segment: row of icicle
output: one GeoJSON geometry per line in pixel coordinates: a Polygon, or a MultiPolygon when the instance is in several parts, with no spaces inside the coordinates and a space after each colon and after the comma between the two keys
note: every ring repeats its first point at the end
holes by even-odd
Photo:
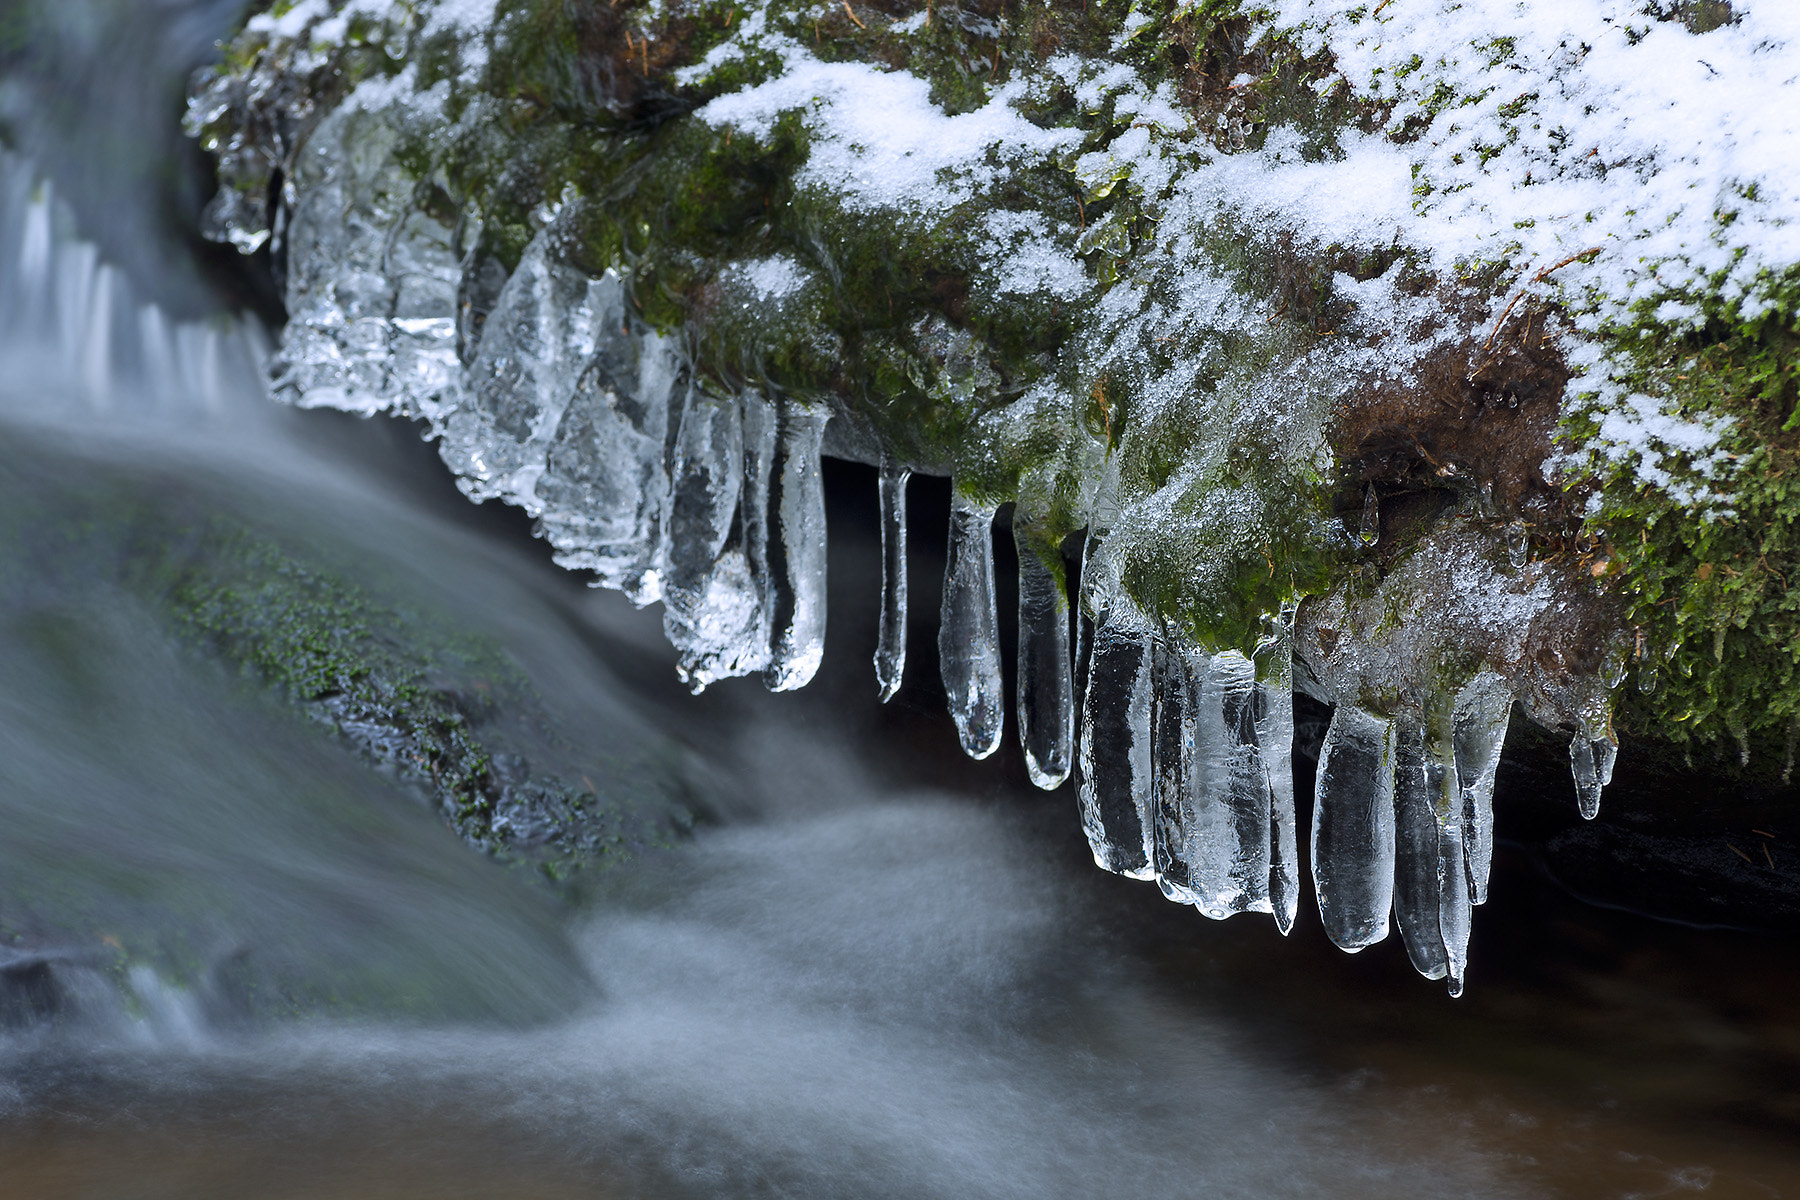
{"type": "MultiPolygon", "coordinates": [[[[1254,652],[1211,651],[1145,617],[1105,570],[1105,529],[1089,529],[1080,650],[1070,662],[1070,610],[1061,585],[1022,538],[1020,548],[1017,725],[1029,773],[1039,787],[1056,788],[1077,765],[1080,817],[1097,865],[1109,871],[1155,882],[1166,897],[1218,920],[1242,912],[1269,913],[1284,935],[1296,920],[1301,889],[1293,773],[1293,606],[1270,615],[1254,652]],[[1083,681],[1076,757],[1075,676],[1083,681]]],[[[1485,901],[1493,834],[1493,787],[1513,700],[1501,677],[1483,672],[1423,722],[1381,717],[1348,703],[1337,705],[1319,755],[1310,844],[1314,888],[1326,932],[1339,947],[1354,953],[1387,937],[1390,911],[1415,968],[1461,994],[1473,906],[1485,901]]],[[[1003,717],[991,526],[995,511],[954,493],[939,635],[940,668],[950,712],[966,752],[981,759],[999,747],[1003,717]]],[[[876,670],[884,700],[899,688],[905,613],[903,471],[888,470],[881,476],[884,588],[876,670]]]]}
{"type": "MultiPolygon", "coordinates": [[[[501,297],[459,392],[470,407],[500,403],[499,387],[555,377],[566,394],[537,409],[505,472],[485,471],[476,445],[496,424],[485,419],[445,452],[469,491],[525,503],[558,530],[563,560],[588,567],[641,602],[660,598],[684,676],[696,690],[721,677],[757,672],[777,691],[805,685],[824,656],[825,514],[820,461],[826,414],[751,391],[727,397],[693,384],[666,340],[624,322],[616,280],[585,281],[571,307],[569,281],[529,261],[501,297]],[[574,412],[586,439],[640,437],[634,479],[607,478],[606,495],[569,493],[591,509],[579,539],[537,491],[557,470],[556,433],[574,412]],[[627,514],[591,511],[602,498],[627,514]]],[[[1145,616],[1119,587],[1108,557],[1104,482],[1100,517],[1086,536],[1079,621],[1044,551],[1019,525],[1017,726],[1032,781],[1054,789],[1076,772],[1081,822],[1101,868],[1157,883],[1163,894],[1218,920],[1239,912],[1268,912],[1286,934],[1297,916],[1301,888],[1293,766],[1293,608],[1271,614],[1254,650],[1213,652],[1145,616]]],[[[1352,953],[1387,937],[1391,916],[1417,969],[1461,992],[1473,905],[1485,900],[1492,843],[1492,792],[1513,699],[1499,676],[1483,673],[1421,721],[1395,720],[1340,703],[1320,753],[1309,845],[1314,889],[1327,935],[1352,953]]],[[[219,410],[261,392],[259,330],[247,322],[172,322],[133,298],[127,281],[68,230],[46,186],[12,158],[0,160],[0,231],[10,267],[0,278],[0,331],[55,358],[61,377],[82,380],[88,402],[219,410]]],[[[1005,716],[992,538],[996,510],[954,490],[938,643],[940,675],[963,749],[979,759],[999,748],[1005,716]]],[[[906,469],[891,464],[879,473],[883,577],[875,672],[884,701],[897,693],[906,664],[906,469]]],[[[1573,763],[1584,814],[1591,816],[1612,767],[1608,745],[1577,739],[1573,763]]],[[[431,414],[441,436],[456,442],[456,402],[431,414]]],[[[394,337],[418,336],[417,319],[396,318],[394,337]]],[[[292,337],[283,370],[294,373],[292,337]]]]}

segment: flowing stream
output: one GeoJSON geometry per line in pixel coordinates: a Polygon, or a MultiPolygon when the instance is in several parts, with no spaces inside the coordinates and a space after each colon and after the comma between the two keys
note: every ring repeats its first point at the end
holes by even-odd
{"type": "MultiPolygon", "coordinates": [[[[883,708],[865,675],[878,635],[882,552],[872,470],[831,467],[831,649],[806,692],[773,694],[743,679],[688,696],[656,616],[553,567],[514,515],[467,505],[408,427],[274,408],[254,374],[255,327],[142,316],[145,301],[203,314],[208,293],[185,243],[161,231],[133,166],[56,139],[97,128],[171,155],[177,79],[230,16],[233,4],[161,0],[110,26],[100,3],[58,5],[57,55],[17,52],[2,104],[15,144],[37,151],[100,249],[48,228],[45,254],[0,245],[0,506],[17,528],[0,582],[0,1197],[1164,1196],[1251,1197],[1800,1195],[1800,969],[1793,939],[1681,928],[1581,906],[1539,876],[1524,848],[1502,841],[1463,1000],[1413,978],[1394,939],[1350,959],[1325,944],[1306,900],[1291,939],[1247,921],[1207,922],[1093,866],[1071,787],[1037,792],[1013,743],[983,764],[963,758],[928,670],[883,708]],[[694,836],[616,867],[574,902],[468,849],[411,795],[274,700],[183,647],[132,586],[131,544],[66,535],[56,518],[86,504],[169,515],[178,524],[230,512],[316,543],[504,647],[561,725],[610,762],[656,761],[650,780],[708,817],[694,836]],[[80,280],[82,303],[59,315],[15,304],[32,270],[80,280]],[[126,47],[168,58],[109,75],[98,67],[126,47]],[[110,953],[122,942],[141,951],[128,970],[110,953]]],[[[944,529],[950,500],[940,482],[912,481],[913,529],[944,529]]],[[[913,545],[914,579],[940,579],[947,546],[913,545]]],[[[935,630],[915,620],[910,660],[928,664],[935,630]]]]}

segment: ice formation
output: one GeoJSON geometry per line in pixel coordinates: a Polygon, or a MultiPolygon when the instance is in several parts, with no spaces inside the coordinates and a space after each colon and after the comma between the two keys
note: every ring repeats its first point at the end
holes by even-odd
{"type": "Polygon", "coordinates": [[[992,538],[995,509],[959,494],[953,494],[938,640],[940,672],[949,708],[964,750],[973,758],[984,759],[998,749],[1003,734],[1004,702],[992,538]]]}
{"type": "Polygon", "coordinates": [[[947,38],[980,45],[988,83],[958,59],[969,94],[937,100],[931,6],[907,17],[695,0],[589,13],[567,61],[520,46],[538,27],[482,4],[305,1],[251,22],[229,63],[196,91],[190,123],[222,161],[214,233],[246,249],[272,245],[285,268],[290,317],[273,376],[285,400],[422,419],[467,494],[523,506],[564,563],[642,604],[658,601],[690,685],[757,673],[775,690],[804,685],[825,653],[823,453],[877,465],[883,550],[876,681],[884,701],[902,685],[907,605],[905,486],[914,471],[955,479],[938,643],[940,676],[963,749],[981,759],[1002,745],[1006,716],[992,539],[1009,522],[1019,559],[1015,723],[1028,774],[1044,789],[1075,775],[1080,818],[1097,861],[1213,918],[1268,912],[1285,934],[1299,914],[1301,869],[1292,765],[1295,688],[1334,704],[1311,808],[1311,875],[1327,935],[1354,952],[1398,930],[1418,971],[1462,989],[1472,908],[1487,897],[1495,773],[1513,707],[1569,736],[1573,790],[1590,818],[1612,771],[1611,697],[1636,646],[1603,591],[1614,548],[1560,497],[1587,470],[1623,470],[1682,504],[1713,504],[1722,421],[1631,390],[1628,358],[1605,331],[1652,300],[1718,278],[1736,305],[1769,304],[1770,271],[1795,260],[1792,183],[1742,148],[1792,143],[1792,85],[1773,50],[1800,36],[1778,4],[1757,4],[1705,44],[1756,97],[1735,102],[1688,60],[1696,38],[1652,5],[1283,1],[1256,15],[1131,12],[1102,53],[1048,53],[1023,24],[1075,16],[938,14],[947,38]],[[1224,21],[1247,73],[1232,82],[1157,73],[1169,54],[1138,45],[1155,28],[1194,62],[1180,31],[1224,21]],[[1557,420],[1598,413],[1580,452],[1553,444],[1557,420]],[[639,196],[688,243],[622,211],[639,196]],[[1721,150],[1706,135],[1733,112],[1748,124],[1721,150]],[[1264,96],[1292,84],[1291,119],[1270,118],[1264,96]],[[826,50],[819,22],[877,64],[826,50]],[[520,129],[575,130],[544,141],[514,152],[520,129]],[[1728,194],[1744,215],[1727,232],[1715,203],[1728,194]],[[1082,537],[1078,577],[1062,546],[1082,537]]]}

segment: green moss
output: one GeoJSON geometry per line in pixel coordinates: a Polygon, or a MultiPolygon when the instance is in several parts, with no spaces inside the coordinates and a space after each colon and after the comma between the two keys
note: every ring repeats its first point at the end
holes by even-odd
{"type": "MultiPolygon", "coordinates": [[[[929,213],[865,212],[803,177],[811,140],[802,112],[787,113],[762,137],[710,125],[692,116],[709,99],[765,81],[779,64],[768,51],[744,46],[688,73],[742,29],[747,13],[730,0],[574,4],[561,0],[506,0],[481,85],[456,80],[443,47],[414,48],[424,81],[450,81],[454,126],[425,131],[406,149],[408,170],[439,188],[445,211],[480,215],[478,254],[510,267],[556,209],[570,259],[592,273],[619,270],[644,321],[682,337],[697,374],[722,392],[749,387],[833,410],[913,467],[953,474],[963,492],[995,505],[1016,501],[1045,547],[1080,527],[1097,454],[1121,454],[1125,500],[1166,502],[1168,524],[1125,561],[1124,584],[1150,612],[1209,645],[1253,647],[1270,612],[1331,587],[1373,587],[1406,547],[1387,545],[1381,563],[1358,563],[1333,515],[1373,483],[1467,500],[1488,486],[1466,438],[1450,465],[1478,470],[1447,481],[1431,474],[1428,408],[1481,433],[1479,413],[1493,399],[1558,405],[1566,369],[1520,353],[1512,366],[1472,356],[1411,389],[1412,409],[1379,394],[1384,383],[1322,381],[1304,400],[1322,426],[1283,441],[1241,408],[1256,387],[1357,332],[1350,280],[1395,279],[1402,295],[1436,294],[1454,323],[1483,308],[1518,274],[1504,249],[1448,278],[1430,276],[1406,247],[1310,245],[1223,213],[1201,228],[1164,226],[1172,197],[1107,150],[1136,132],[1136,113],[1037,71],[1057,54],[1128,66],[1193,117],[1194,129],[1154,134],[1177,163],[1265,147],[1277,132],[1307,161],[1339,156],[1345,131],[1383,129],[1389,111],[1337,83],[1330,53],[1307,54],[1240,0],[1093,0],[1092,4],[881,1],[880,6],[772,4],[767,25],[822,58],[912,72],[947,113],[974,111],[1025,70],[1043,84],[1016,105],[1030,122],[1079,134],[1071,153],[996,172],[967,202],[929,213]],[[1093,281],[1079,302],[1000,292],[984,274],[985,222],[999,212],[1039,213],[1093,281]],[[1267,320],[1154,326],[1153,314],[1179,312],[1198,268],[1267,320]],[[805,284],[773,301],[747,291],[738,268],[777,255],[793,262],[805,284]],[[1418,452],[1391,470],[1362,460],[1364,435],[1383,420],[1403,423],[1418,452]],[[1167,378],[1189,390],[1171,401],[1167,378]]],[[[1703,736],[1784,727],[1799,716],[1800,597],[1789,477],[1800,439],[1794,382],[1796,284],[1785,281],[1774,310],[1751,320],[1702,295],[1703,330],[1679,332],[1653,316],[1664,296],[1640,305],[1636,324],[1602,334],[1637,364],[1628,385],[1737,422],[1728,435],[1730,519],[1697,522],[1667,495],[1640,490],[1628,470],[1603,468],[1599,514],[1580,530],[1581,494],[1532,498],[1529,550],[1594,565],[1617,583],[1648,646],[1676,646],[1654,691],[1628,705],[1627,719],[1703,736]]],[[[1728,4],[1684,0],[1652,15],[1710,29],[1731,16],[1728,4]]],[[[1538,428],[1502,467],[1533,486],[1546,446],[1538,428]]],[[[1529,107],[1523,99],[1502,108],[1483,159],[1503,146],[1529,107]]],[[[1480,100],[1445,84],[1425,98],[1424,116],[1480,100]]],[[[324,671],[355,671],[328,647],[296,646],[324,671]]],[[[1517,48],[1504,36],[1479,49],[1501,64],[1517,48]]],[[[1585,439],[1593,422],[1574,416],[1567,433],[1585,439]]]]}
{"type": "MultiPolygon", "coordinates": [[[[1715,481],[1692,480],[1722,492],[1725,508],[1699,520],[1662,490],[1643,486],[1630,466],[1604,470],[1599,512],[1590,523],[1607,541],[1592,557],[1595,568],[1614,574],[1649,656],[1637,668],[1651,689],[1628,694],[1621,719],[1634,728],[1677,740],[1783,736],[1800,717],[1800,443],[1800,270],[1760,283],[1771,304],[1751,318],[1715,294],[1647,299],[1636,307],[1637,324],[1606,330],[1608,339],[1633,365],[1620,382],[1638,391],[1671,399],[1682,414],[1728,419],[1719,447],[1723,457],[1715,481]],[[1690,303],[1700,312],[1697,328],[1681,329],[1653,315],[1669,299],[1690,303]]],[[[1598,429],[1590,416],[1571,422],[1572,436],[1592,436],[1598,429]]]]}
{"type": "MultiPolygon", "coordinates": [[[[559,880],[576,881],[648,844],[668,844],[689,828],[700,806],[675,748],[653,740],[629,746],[607,736],[570,737],[522,668],[500,643],[427,599],[379,559],[299,533],[290,520],[245,516],[206,486],[117,472],[97,478],[86,467],[42,446],[24,444],[0,460],[0,482],[31,503],[13,503],[0,519],[0,596],[28,595],[70,577],[120,589],[160,620],[159,635],[172,637],[198,660],[224,665],[256,692],[278,696],[369,762],[419,793],[470,843],[559,880]],[[495,817],[520,810],[544,828],[547,839],[517,845],[513,829],[495,817]]],[[[73,704],[92,707],[110,703],[111,681],[84,675],[82,654],[56,647],[82,636],[80,622],[61,622],[17,634],[56,660],[73,704]]]]}
{"type": "Polygon", "coordinates": [[[484,710],[531,699],[528,681],[495,643],[458,630],[437,613],[387,602],[318,561],[229,517],[218,515],[199,523],[171,528],[147,525],[136,530],[130,560],[140,564],[134,586],[165,603],[179,633],[196,645],[317,712],[328,725],[357,724],[382,728],[402,758],[393,767],[425,784],[467,840],[488,844],[493,788],[488,754],[471,726],[484,710]],[[453,693],[436,681],[450,679],[463,685],[453,693]]]}

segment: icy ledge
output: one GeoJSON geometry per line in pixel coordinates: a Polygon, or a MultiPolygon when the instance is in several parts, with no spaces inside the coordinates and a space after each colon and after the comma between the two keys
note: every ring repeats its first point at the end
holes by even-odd
{"type": "Polygon", "coordinates": [[[1353,952],[1398,929],[1418,970],[1462,988],[1472,908],[1486,897],[1495,771],[1514,708],[1569,737],[1574,799],[1592,817],[1612,770],[1619,685],[1635,664],[1649,720],[1741,740],[1800,719],[1785,667],[1800,641],[1800,561],[1782,534],[1798,515],[1778,481],[1798,452],[1785,436],[1800,280],[1795,158],[1788,47],[1800,30],[1780,7],[1519,3],[1229,6],[920,6],[917,12],[691,0],[603,6],[308,0],[256,16],[194,97],[190,125],[222,162],[213,232],[284,270],[290,320],[272,370],[288,402],[421,418],[467,494],[526,508],[564,564],[663,612],[689,685],[755,673],[776,690],[804,685],[825,653],[823,452],[878,464],[884,545],[877,689],[891,698],[906,669],[905,483],[913,471],[951,476],[954,488],[938,665],[960,743],[978,759],[1002,744],[1006,707],[991,539],[1006,504],[1020,564],[1015,726],[1032,780],[1055,789],[1072,773],[1095,859],[1215,918],[1265,911],[1286,933],[1300,908],[1300,833],[1292,770],[1294,688],[1334,703],[1306,841],[1327,934],[1353,952]],[[1078,595],[1063,550],[1081,545],[1078,595]]]}
{"type": "MultiPolygon", "coordinates": [[[[682,676],[696,693],[719,678],[758,673],[776,691],[805,685],[824,656],[826,532],[820,465],[828,414],[748,390],[725,396],[699,382],[671,340],[631,316],[617,274],[591,278],[554,260],[555,226],[534,239],[498,296],[467,366],[454,354],[452,327],[405,315],[371,322],[386,350],[349,362],[338,339],[355,321],[300,307],[273,364],[279,389],[295,403],[422,414],[434,425],[442,455],[472,499],[500,498],[533,513],[561,563],[643,604],[661,600],[682,676]]],[[[1019,551],[1016,727],[1033,782],[1054,790],[1077,768],[1081,820],[1100,867],[1157,883],[1165,896],[1217,920],[1242,912],[1270,913],[1285,935],[1298,917],[1301,863],[1291,761],[1296,607],[1271,612],[1252,652],[1210,648],[1144,615],[1116,579],[1104,525],[1089,527],[1077,622],[1056,547],[1034,537],[1023,512],[1013,519],[1019,551]]],[[[1494,777],[1514,698],[1506,679],[1487,671],[1419,713],[1379,716],[1350,701],[1338,705],[1321,757],[1309,844],[1315,890],[1328,936],[1351,953],[1387,937],[1390,907],[1416,968],[1460,994],[1472,906],[1486,898],[1494,777]]],[[[1005,715],[992,537],[996,508],[954,493],[938,665],[962,747],[978,760],[999,748],[1005,715]]],[[[884,572],[876,682],[885,701],[901,686],[907,607],[903,468],[880,474],[884,572]]],[[[296,246],[331,242],[329,254],[291,260],[290,295],[304,297],[318,269],[334,284],[346,267],[389,251],[313,225],[304,190],[294,224],[296,246]]],[[[1459,591],[1504,636],[1521,637],[1549,591],[1497,571],[1497,578],[1459,591]]],[[[1583,813],[1592,817],[1612,762],[1602,688],[1572,749],[1583,813]]],[[[1302,627],[1314,644],[1314,689],[1328,688],[1341,654],[1317,648],[1326,621],[1351,616],[1317,604],[1302,627]]],[[[455,261],[438,260],[440,298],[456,294],[455,261]]],[[[1427,646],[1395,652],[1372,633],[1362,644],[1428,661],[1427,646]]],[[[418,260],[393,291],[426,281],[418,260]]]]}

